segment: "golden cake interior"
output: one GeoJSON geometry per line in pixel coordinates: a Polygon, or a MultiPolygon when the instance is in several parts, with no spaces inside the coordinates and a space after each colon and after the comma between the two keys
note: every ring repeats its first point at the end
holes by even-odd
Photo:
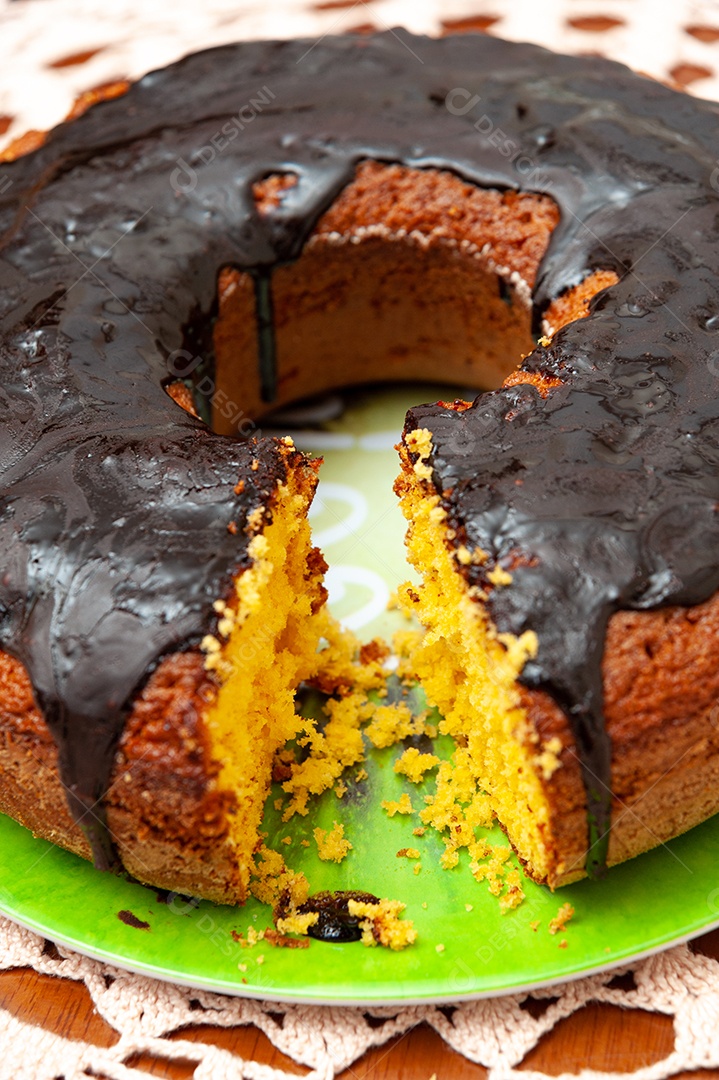
{"type": "MultiPolygon", "coordinates": [[[[521,358],[533,349],[530,297],[539,264],[559,215],[555,204],[547,197],[477,189],[449,173],[364,162],[354,180],[320,220],[298,262],[273,274],[280,405],[325,389],[361,382],[428,378],[483,389],[529,381],[545,396],[558,382],[517,371],[521,358]]],[[[555,734],[542,743],[522,704],[516,678],[538,645],[531,633],[519,641],[498,637],[478,596],[471,593],[457,563],[454,539],[449,533],[427,461],[431,447],[420,442],[402,450],[403,473],[396,487],[408,522],[408,556],[424,581],[420,589],[405,588],[403,600],[428,630],[412,661],[430,701],[444,714],[442,729],[467,749],[477,785],[485,789],[518,854],[534,878],[554,884],[570,877],[567,866],[559,866],[551,840],[552,822],[545,782],[559,765],[561,742],[555,734]]],[[[241,413],[261,414],[253,315],[253,284],[249,276],[227,269],[219,280],[219,316],[215,329],[216,370],[222,405],[215,410],[214,427],[232,433],[226,402],[241,413]],[[237,350],[253,362],[237,364],[237,350]]],[[[617,280],[612,272],[597,271],[549,308],[545,322],[547,334],[586,314],[591,296],[617,280]]],[[[260,213],[271,213],[295,179],[275,176],[254,189],[260,213]]],[[[463,552],[465,559],[481,558],[481,552],[463,552]]]]}
{"type": "MultiPolygon", "coordinates": [[[[419,589],[407,584],[401,592],[404,603],[428,630],[412,656],[412,664],[427,695],[444,716],[439,728],[467,748],[478,785],[486,791],[493,809],[511,839],[514,848],[536,878],[546,881],[550,869],[545,837],[551,816],[541,773],[559,763],[549,748],[540,746],[519,699],[516,682],[526,660],[536,654],[537,637],[529,631],[519,639],[497,635],[482,604],[470,592],[452,554],[452,544],[446,542],[448,530],[439,495],[428,488],[421,474],[432,445],[420,435],[408,441],[413,455],[418,455],[414,464],[406,447],[402,450],[405,468],[397,486],[403,511],[408,520],[407,545],[409,559],[423,578],[419,589]]],[[[465,559],[482,557],[466,551],[465,559]]]]}
{"type": "Polygon", "coordinates": [[[288,481],[279,484],[272,503],[271,521],[252,538],[248,552],[253,564],[236,579],[234,594],[229,600],[215,602],[219,617],[217,635],[203,640],[206,667],[220,682],[214,699],[208,706],[205,720],[214,758],[222,765],[217,780],[219,788],[233,792],[234,800],[229,816],[229,835],[241,873],[241,888],[246,889],[272,770],[273,755],[300,732],[305,723],[295,712],[295,689],[316,672],[324,612],[318,615],[327,596],[321,581],[326,564],[312,545],[307,515],[314,488],[288,470],[288,481]]]}

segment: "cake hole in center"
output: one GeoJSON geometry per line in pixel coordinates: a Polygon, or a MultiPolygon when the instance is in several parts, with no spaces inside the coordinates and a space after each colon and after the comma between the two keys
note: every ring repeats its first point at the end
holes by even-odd
{"type": "MultiPolygon", "coordinates": [[[[560,215],[556,205],[547,195],[477,188],[449,172],[364,161],[353,179],[319,220],[295,263],[277,267],[264,283],[264,309],[274,347],[276,374],[268,394],[267,364],[261,365],[257,315],[257,281],[252,274],[227,266],[219,271],[216,307],[211,319],[191,329],[187,344],[192,370],[176,372],[192,391],[198,413],[219,433],[235,437],[251,436],[271,411],[335,390],[381,383],[439,383],[446,393],[447,385],[471,400],[481,390],[497,389],[535,347],[531,297],[538,269],[560,215]]],[[[615,275],[598,270],[545,313],[550,333],[586,312],[592,294],[617,280],[615,275]]],[[[256,208],[263,219],[282,212],[283,198],[303,180],[290,171],[269,175],[252,187],[256,208]]],[[[175,388],[172,396],[186,407],[186,396],[175,388]]]]}

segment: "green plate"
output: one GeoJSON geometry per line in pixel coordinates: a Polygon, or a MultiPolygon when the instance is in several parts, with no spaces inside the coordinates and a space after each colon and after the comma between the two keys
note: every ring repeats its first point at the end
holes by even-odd
{"type": "MultiPolygon", "coordinates": [[[[525,881],[526,900],[519,908],[502,916],[496,899],[470,875],[465,859],[453,871],[440,869],[441,838],[433,831],[415,838],[416,817],[387,817],[379,803],[408,791],[417,810],[432,781],[415,788],[391,768],[403,747],[368,753],[368,779],[359,784],[350,780],[343,800],[329,792],[318,800],[310,816],[283,825],[270,797],[264,825],[270,846],[282,851],[289,865],[306,872],[313,890],[354,888],[402,900],[419,933],[417,944],[401,953],[361,945],[312,942],[307,950],[274,948],[265,943],[243,949],[236,936],[270,925],[269,909],[252,900],[239,909],[163,895],[131,881],[98,872],[91,865],[33,836],[13,821],[0,815],[0,910],[22,924],[80,952],[141,973],[212,990],[284,1001],[356,1004],[436,1002],[527,990],[612,967],[691,937],[719,923],[716,853],[719,848],[719,816],[667,845],[610,871],[601,882],[582,882],[555,893],[525,881]],[[343,823],[354,848],[340,865],[318,861],[311,829],[331,826],[335,820],[343,823]],[[576,912],[565,932],[551,937],[547,925],[564,901],[572,904],[576,912]],[[421,872],[414,874],[414,861],[395,855],[404,846],[420,849],[421,872]],[[131,912],[147,929],[123,923],[118,913],[131,912]]],[[[384,610],[389,592],[408,576],[402,545],[404,526],[391,486],[398,467],[394,444],[407,405],[455,393],[440,388],[406,387],[369,394],[354,393],[342,416],[323,423],[321,430],[295,432],[296,444],[323,452],[326,462],[312,526],[332,565],[329,583],[334,610],[363,637],[390,633],[402,620],[384,610]]],[[[342,410],[341,398],[324,403],[325,415],[342,410]]],[[[437,753],[448,753],[447,740],[438,739],[437,753]]]]}

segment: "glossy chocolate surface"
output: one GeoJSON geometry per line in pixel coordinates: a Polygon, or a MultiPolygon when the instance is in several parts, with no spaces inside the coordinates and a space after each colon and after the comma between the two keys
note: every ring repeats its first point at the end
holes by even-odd
{"type": "MultiPolygon", "coordinates": [[[[538,632],[540,654],[523,672],[527,684],[546,686],[570,713],[582,755],[597,838],[607,824],[608,744],[602,722],[600,667],[606,623],[612,610],[703,600],[719,586],[719,400],[719,299],[719,198],[716,193],[717,107],[685,97],[606,61],[569,58],[479,35],[433,41],[394,31],[375,36],[236,45],[200,53],[142,79],[126,95],[58,128],[33,155],[0,167],[0,544],[0,644],[23,661],[58,745],[71,807],[91,838],[99,865],[112,860],[100,809],[127,703],[163,652],[195,645],[213,624],[212,605],[247,554],[243,527],[251,510],[266,503],[283,466],[273,442],[253,447],[213,435],[176,406],[162,387],[177,371],[175,351],[198,339],[213,313],[218,270],[229,264],[256,274],[260,311],[270,311],[266,279],[276,265],[297,258],[312,227],[365,158],[447,169],[482,186],[547,191],[562,209],[534,294],[536,325],[547,302],[595,267],[616,268],[623,281],[596,301],[591,318],[567,328],[525,363],[566,380],[545,399],[523,385],[484,395],[463,414],[429,405],[412,411],[408,423],[432,430],[434,479],[458,528],[498,562],[526,556],[510,588],[491,592],[491,611],[501,630],[538,632]],[[299,177],[275,212],[263,218],[255,210],[251,185],[270,173],[291,171],[299,177]],[[239,475],[247,481],[243,495],[233,493],[239,475]]],[[[272,398],[272,334],[263,327],[263,396],[272,398]]]]}
{"type": "Polygon", "coordinates": [[[308,936],[317,940],[333,942],[351,942],[360,941],[362,937],[361,916],[351,915],[349,911],[350,899],[365,904],[380,904],[379,898],[371,893],[349,890],[340,890],[332,892],[326,891],[313,894],[296,909],[299,915],[318,913],[318,920],[307,929],[308,936]]]}

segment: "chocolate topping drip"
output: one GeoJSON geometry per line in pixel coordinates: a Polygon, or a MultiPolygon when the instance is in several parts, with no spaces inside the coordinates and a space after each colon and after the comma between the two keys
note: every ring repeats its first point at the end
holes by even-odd
{"type": "Polygon", "coordinates": [[[609,750],[603,724],[599,673],[606,623],[614,609],[704,600],[718,587],[719,405],[717,398],[719,199],[712,186],[718,131],[716,106],[686,98],[610,62],[559,57],[537,48],[471,35],[435,41],[397,32],[374,36],[237,45],[200,53],[144,78],[125,95],[56,130],[37,153],[0,168],[0,401],[0,542],[5,553],[0,585],[0,642],[24,663],[55,738],[73,812],[89,828],[98,862],[109,862],[99,801],[105,791],[128,700],[163,653],[196,644],[212,624],[212,604],[246,556],[247,538],[226,528],[266,502],[284,466],[271,440],[250,447],[213,435],[167,397],[168,359],[212,312],[218,269],[229,265],[255,273],[261,322],[264,398],[275,393],[268,280],[273,267],[296,258],[313,227],[364,158],[446,169],[482,186],[547,191],[562,209],[534,296],[536,326],[548,301],[596,267],[616,268],[623,281],[599,298],[590,317],[533,354],[525,365],[566,381],[544,400],[527,385],[486,394],[463,414],[433,406],[413,410],[408,423],[432,430],[434,479],[457,525],[497,563],[531,555],[514,573],[513,588],[493,590],[489,606],[500,630],[538,632],[540,652],[521,676],[528,685],[547,687],[566,708],[574,724],[588,787],[598,863],[608,804],[609,750]],[[262,217],[253,204],[252,185],[270,173],[291,171],[298,178],[275,212],[262,217]],[[239,474],[246,480],[242,497],[232,491],[239,474]]]}

